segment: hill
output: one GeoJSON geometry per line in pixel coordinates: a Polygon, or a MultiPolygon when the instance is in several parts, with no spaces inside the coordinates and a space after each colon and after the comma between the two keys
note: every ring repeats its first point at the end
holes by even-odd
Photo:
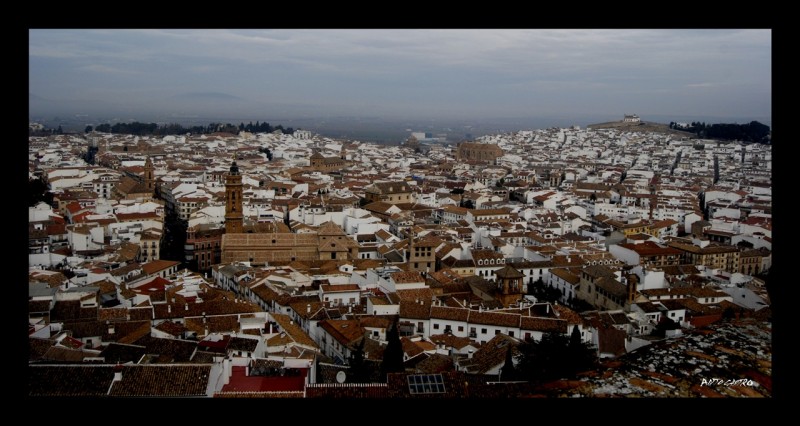
{"type": "Polygon", "coordinates": [[[588,125],[587,128],[596,129],[615,129],[624,131],[639,132],[657,132],[666,133],[688,138],[697,138],[697,135],[692,133],[678,130],[670,129],[668,125],[659,123],[649,122],[640,122],[636,123],[617,121],[602,123],[588,125]]]}

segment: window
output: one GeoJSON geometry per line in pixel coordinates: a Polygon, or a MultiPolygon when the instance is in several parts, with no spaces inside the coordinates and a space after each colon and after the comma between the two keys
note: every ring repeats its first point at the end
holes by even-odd
{"type": "Polygon", "coordinates": [[[458,326],[458,330],[459,332],[463,332],[464,331],[464,327],[462,326],[458,326]]]}
{"type": "Polygon", "coordinates": [[[489,331],[485,328],[482,328],[481,330],[482,334],[487,334],[488,332],[489,331]]]}
{"type": "Polygon", "coordinates": [[[495,331],[495,335],[499,335],[501,332],[501,330],[497,329],[495,331]]]}
{"type": "Polygon", "coordinates": [[[511,337],[514,337],[514,333],[513,331],[509,331],[508,335],[511,337]]]}
{"type": "Polygon", "coordinates": [[[433,329],[438,330],[439,330],[439,325],[438,323],[434,323],[433,325],[433,329]]]}

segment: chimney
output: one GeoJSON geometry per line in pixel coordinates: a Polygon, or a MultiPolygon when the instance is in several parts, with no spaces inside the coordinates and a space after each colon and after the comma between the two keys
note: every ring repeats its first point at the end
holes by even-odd
{"type": "Polygon", "coordinates": [[[113,323],[109,323],[109,321],[106,321],[108,328],[108,334],[115,334],[115,326],[113,323]]]}
{"type": "Polygon", "coordinates": [[[230,378],[232,374],[232,368],[230,359],[226,358],[222,361],[223,367],[224,384],[229,384],[230,378]]]}
{"type": "Polygon", "coordinates": [[[166,305],[168,306],[168,313],[171,313],[171,306],[170,304],[166,305]]]}
{"type": "Polygon", "coordinates": [[[119,363],[114,366],[114,377],[113,382],[118,382],[122,380],[122,372],[124,367],[120,364],[119,363]]]}
{"type": "Polygon", "coordinates": [[[185,305],[185,310],[187,311],[189,310],[189,306],[187,302],[185,305]]]}
{"type": "Polygon", "coordinates": [[[468,359],[472,359],[473,357],[473,352],[474,352],[471,348],[468,352],[468,359]]]}
{"type": "Polygon", "coordinates": [[[311,309],[311,305],[309,304],[307,304],[306,309],[307,307],[306,312],[309,313],[310,313],[311,309]]]}

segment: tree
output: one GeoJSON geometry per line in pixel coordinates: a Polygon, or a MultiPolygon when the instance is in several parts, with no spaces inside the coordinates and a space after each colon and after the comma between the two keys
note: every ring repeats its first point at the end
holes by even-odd
{"type": "Polygon", "coordinates": [[[500,178],[497,182],[496,180],[496,187],[501,188],[504,186],[505,180],[504,178],[500,178]]]}
{"type": "Polygon", "coordinates": [[[512,346],[508,344],[507,349],[505,362],[500,372],[500,381],[512,381],[516,379],[517,373],[513,363],[512,346]]]}
{"type": "Polygon", "coordinates": [[[539,341],[528,339],[518,346],[519,351],[517,368],[520,375],[530,381],[537,382],[542,382],[574,377],[577,373],[592,368],[596,360],[596,354],[592,345],[582,342],[576,326],[569,338],[562,333],[552,332],[545,333],[539,341]]]}
{"type": "Polygon", "coordinates": [[[364,355],[364,348],[366,337],[364,336],[356,346],[354,351],[351,354],[349,361],[351,382],[360,383],[369,382],[369,371],[367,367],[364,355]]]}
{"type": "Polygon", "coordinates": [[[387,345],[385,350],[381,367],[381,372],[385,379],[388,373],[403,372],[404,368],[403,351],[398,328],[398,320],[394,321],[387,331],[387,345]]]}
{"type": "Polygon", "coordinates": [[[87,125],[85,128],[85,133],[89,133],[92,132],[93,128],[93,126],[91,125],[87,125]]]}
{"type": "Polygon", "coordinates": [[[652,336],[662,337],[666,337],[666,331],[671,330],[679,329],[681,326],[671,319],[666,317],[662,317],[658,324],[656,326],[651,333],[652,336]]]}
{"type": "Polygon", "coordinates": [[[574,325],[570,336],[570,340],[568,346],[568,354],[572,372],[576,373],[590,369],[594,366],[596,359],[596,350],[592,345],[584,343],[582,339],[578,325],[574,325]]]}

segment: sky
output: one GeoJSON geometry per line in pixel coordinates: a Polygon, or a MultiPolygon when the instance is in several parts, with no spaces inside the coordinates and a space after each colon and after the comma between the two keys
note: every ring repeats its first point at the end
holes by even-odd
{"type": "Polygon", "coordinates": [[[491,30],[338,30],[233,30],[215,29],[193,30],[29,30],[29,114],[73,114],[137,116],[147,113],[174,116],[282,116],[286,117],[341,116],[440,118],[508,117],[637,114],[646,120],[648,116],[696,116],[744,119],[771,119],[772,34],[770,29],[616,30],[491,30]]]}

